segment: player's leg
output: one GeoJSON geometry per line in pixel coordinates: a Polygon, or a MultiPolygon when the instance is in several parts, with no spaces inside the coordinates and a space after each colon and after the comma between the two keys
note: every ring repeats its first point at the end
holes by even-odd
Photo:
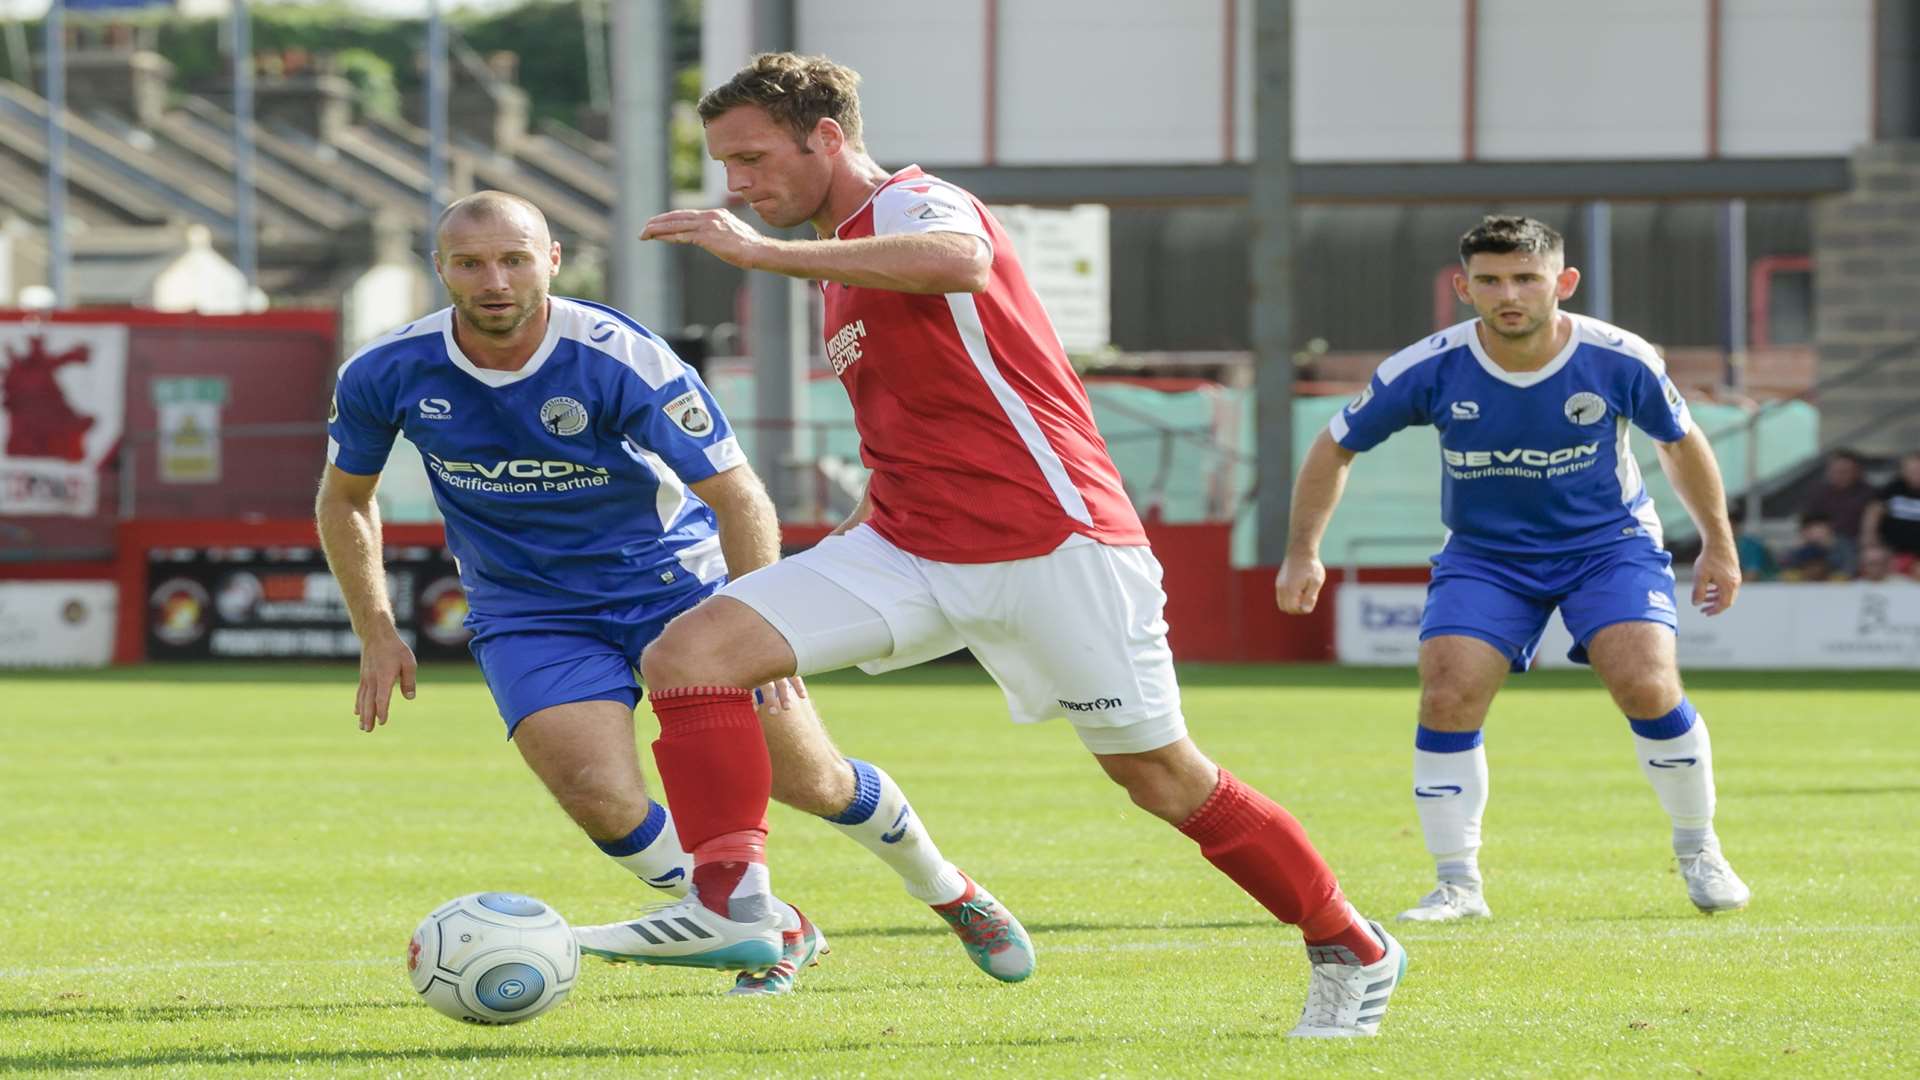
{"type": "Polygon", "coordinates": [[[1712,825],[1716,802],[1711,743],[1706,724],[1685,695],[1678,675],[1674,631],[1660,622],[1635,620],[1613,623],[1594,632],[1585,645],[1591,664],[1630,723],[1639,764],[1672,822],[1672,845],[1693,903],[1705,913],[1737,910],[1747,905],[1752,893],[1726,860],[1712,825]]]}
{"type": "Polygon", "coordinates": [[[686,860],[664,809],[649,798],[633,740],[632,710],[639,696],[630,665],[620,649],[597,633],[542,630],[505,630],[483,627],[470,646],[521,756],[573,821],[606,853],[646,883],[678,897],[688,887],[686,860]]]}
{"type": "Polygon", "coordinates": [[[1552,610],[1519,567],[1446,551],[1436,560],[1422,619],[1419,664],[1421,691],[1413,757],[1413,799],[1427,848],[1435,863],[1436,886],[1398,918],[1405,921],[1447,921],[1491,915],[1484,897],[1478,858],[1489,789],[1489,774],[1482,732],[1489,707],[1509,670],[1524,671],[1530,662],[1552,610]]]}
{"type": "MultiPolygon", "coordinates": [[[[834,748],[811,705],[803,700],[798,710],[761,714],[774,769],[774,794],[781,802],[823,817],[896,871],[908,893],[931,907],[950,926],[977,967],[1001,981],[1020,981],[1034,970],[1034,951],[1023,927],[1003,903],[944,858],[921,819],[888,773],[868,763],[845,758],[834,748]]],[[[963,644],[933,601],[913,561],[867,528],[827,540],[792,559],[729,584],[724,592],[757,610],[787,641],[800,671],[808,674],[858,664],[872,673],[909,666],[955,651],[963,644]]]]}
{"type": "Polygon", "coordinates": [[[772,799],[821,818],[878,858],[899,876],[908,895],[934,906],[955,902],[966,890],[967,878],[943,857],[925,825],[893,778],[877,765],[843,756],[832,742],[811,699],[790,697],[784,706],[775,698],[763,703],[760,712],[772,765],[772,799]]]}
{"type": "Polygon", "coordinates": [[[571,702],[542,709],[522,719],[513,732],[513,741],[525,761],[563,809],[600,849],[645,883],[674,897],[684,896],[689,886],[689,863],[666,809],[649,797],[635,746],[632,705],[615,699],[571,702]]]}
{"type": "Polygon", "coordinates": [[[1405,954],[1384,930],[1362,918],[1345,899],[1332,872],[1297,820],[1275,802],[1211,761],[1188,739],[1166,631],[1160,566],[1147,548],[1080,543],[1034,559],[979,566],[935,565],[937,595],[969,646],[1002,686],[1015,720],[1036,721],[1065,714],[1104,770],[1143,809],[1177,828],[1200,847],[1201,855],[1278,918],[1301,928],[1312,966],[1307,1003],[1295,1036],[1375,1035],[1390,995],[1404,972],[1405,954]]]}
{"type": "Polygon", "coordinates": [[[1440,634],[1422,641],[1418,658],[1421,687],[1413,760],[1413,800],[1426,845],[1435,865],[1436,885],[1416,906],[1399,914],[1402,921],[1439,921],[1488,916],[1478,859],[1484,815],[1488,800],[1489,778],[1483,735],[1487,710],[1512,665],[1507,655],[1483,639],[1456,634],[1440,634]]]}

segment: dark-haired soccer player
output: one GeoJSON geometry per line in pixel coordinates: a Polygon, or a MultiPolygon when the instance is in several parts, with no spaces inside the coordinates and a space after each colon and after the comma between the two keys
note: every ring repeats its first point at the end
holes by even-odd
{"type": "MultiPolygon", "coordinates": [[[[820,241],[769,240],[725,210],[675,211],[653,217],[642,237],[698,246],[733,265],[821,281],[828,359],[849,393],[871,481],[860,506],[835,537],[733,584],[671,625],[643,656],[643,673],[663,731],[655,756],[695,864],[696,895],[684,906],[688,919],[736,941],[759,933],[730,909],[767,890],[760,823],[768,791],[748,688],[770,679],[858,665],[871,672],[912,665],[967,646],[996,679],[1017,722],[1068,717],[1084,745],[1139,806],[1181,829],[1213,864],[1281,919],[1302,927],[1312,965],[1306,1007],[1293,1035],[1374,1035],[1405,965],[1399,944],[1353,909],[1297,821],[1278,805],[1209,760],[1188,737],[1162,615],[1161,571],[1092,418],[1089,401],[1004,231],[978,199],[916,167],[885,171],[863,149],[855,73],[822,57],[763,54],[699,102],[710,155],[725,166],[730,190],[776,228],[812,223],[820,241]],[[729,768],[737,783],[722,788],[709,780],[729,768]]],[[[661,949],[615,926],[581,929],[583,948],[643,960],[661,949]]]]}
{"type": "Polygon", "coordinates": [[[1715,796],[1708,730],[1682,689],[1676,665],[1674,581],[1659,522],[1628,444],[1629,423],[1656,439],[1662,465],[1703,537],[1691,600],[1713,616],[1732,605],[1742,580],[1716,459],[1653,348],[1632,333],[1558,308],[1576,289],[1579,271],[1565,265],[1563,238],[1538,220],[1494,216],[1462,237],[1456,291],[1480,315],[1391,356],[1311,447],[1295,485],[1288,553],[1276,581],[1277,604],[1290,614],[1311,611],[1326,576],[1317,551],[1354,457],[1406,426],[1431,425],[1439,430],[1446,546],[1435,558],[1421,630],[1419,719],[1414,757],[1414,797],[1439,884],[1400,919],[1438,921],[1488,916],[1477,859],[1489,780],[1481,732],[1489,705],[1508,672],[1528,670],[1550,615],[1557,609],[1576,643],[1569,658],[1592,666],[1630,722],[1638,760],[1672,822],[1672,845],[1693,904],[1708,913],[1742,908],[1751,894],[1722,855],[1712,824],[1715,796]]]}
{"type": "MultiPolygon", "coordinates": [[[[548,295],[562,254],[537,206],[509,194],[482,191],[451,204],[438,224],[435,263],[452,305],[379,337],[341,366],[329,426],[329,459],[316,508],[320,535],[363,645],[356,713],[367,732],[386,722],[393,685],[414,696],[414,657],[397,633],[385,585],[375,490],[396,434],[403,431],[422,453],[471,609],[472,648],[516,748],[567,813],[600,848],[643,881],[672,896],[686,896],[694,872],[667,809],[649,799],[634,743],[635,661],[667,621],[734,579],[777,560],[779,532],[773,509],[725,419],[696,373],[650,332],[612,307],[548,295]]],[[[783,802],[826,818],[897,871],[908,891],[952,922],[950,902],[968,888],[966,876],[944,859],[892,778],[867,762],[846,760],[833,748],[798,683],[781,683],[756,718],[774,749],[774,781],[783,802]]],[[[674,947],[662,962],[742,970],[735,994],[779,993],[825,949],[817,928],[792,908],[769,900],[758,915],[773,931],[759,949],[717,949],[711,938],[644,914],[629,925],[674,947]]],[[[1004,938],[1020,928],[1003,906],[976,900],[968,918],[997,918],[1004,938]]],[[[1021,974],[987,962],[977,939],[961,935],[971,956],[996,979],[1021,974]]]]}

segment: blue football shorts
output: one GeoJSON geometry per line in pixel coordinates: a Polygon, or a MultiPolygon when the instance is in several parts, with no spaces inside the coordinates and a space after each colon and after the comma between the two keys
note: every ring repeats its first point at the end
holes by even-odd
{"type": "Polygon", "coordinates": [[[1657,622],[1677,631],[1676,603],[1670,554],[1641,538],[1584,554],[1531,558],[1470,553],[1450,547],[1435,557],[1421,627],[1421,641],[1439,635],[1462,635],[1485,641],[1507,657],[1514,672],[1525,672],[1531,665],[1552,612],[1557,608],[1575,643],[1567,658],[1577,663],[1588,664],[1587,645],[1604,626],[1627,621],[1657,622]]]}
{"type": "Polygon", "coordinates": [[[476,619],[469,647],[481,669],[511,739],[520,720],[550,706],[590,700],[618,701],[633,709],[641,698],[636,669],[642,650],[658,636],[671,619],[708,597],[721,583],[709,583],[669,609],[617,614],[532,619],[476,619]]]}

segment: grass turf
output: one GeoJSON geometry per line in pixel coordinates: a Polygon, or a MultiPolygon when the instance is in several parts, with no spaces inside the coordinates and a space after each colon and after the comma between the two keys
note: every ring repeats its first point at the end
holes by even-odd
{"type": "MultiPolygon", "coordinates": [[[[883,867],[823,825],[776,807],[771,847],[777,888],[823,924],[834,953],[784,1000],[722,1000],[723,975],[588,963],[569,1002],[526,1026],[478,1030],[446,1020],[417,1001],[403,978],[402,949],[415,922],[442,899],[483,888],[528,891],[580,922],[612,920],[651,896],[574,833],[503,739],[484,687],[469,667],[430,668],[391,726],[369,737],[354,729],[350,667],[233,666],[0,676],[0,1072],[253,1075],[960,1075],[1851,1075],[1907,1072],[1920,1057],[1920,863],[1910,829],[1920,805],[1920,674],[1695,676],[1691,691],[1715,728],[1722,839],[1757,896],[1750,911],[1708,919],[1692,910],[1667,852],[1665,820],[1635,767],[1624,723],[1582,673],[1538,674],[1509,683],[1489,726],[1493,793],[1482,860],[1496,919],[1476,925],[1396,927],[1413,963],[1379,1039],[1335,1045],[1284,1040],[1305,989],[1300,943],[1203,862],[1185,839],[1127,807],[1063,724],[1013,728],[991,683],[966,665],[816,680],[814,693],[845,752],[879,762],[900,780],[945,851],[1014,906],[1036,938],[1041,968],[1028,984],[1001,987],[973,970],[942,926],[899,891],[883,867]]],[[[1381,918],[1415,901],[1431,873],[1407,794],[1412,674],[1304,668],[1194,668],[1184,672],[1187,711],[1200,745],[1300,816],[1361,908],[1381,918]]]]}

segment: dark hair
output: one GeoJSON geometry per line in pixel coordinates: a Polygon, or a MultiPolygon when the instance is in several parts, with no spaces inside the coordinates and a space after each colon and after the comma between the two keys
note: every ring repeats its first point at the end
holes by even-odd
{"type": "Polygon", "coordinates": [[[1824,511],[1808,511],[1801,514],[1799,520],[1799,526],[1803,528],[1814,525],[1823,524],[1831,526],[1831,516],[1824,511]]]}
{"type": "Polygon", "coordinates": [[[802,144],[822,118],[831,118],[840,126],[850,147],[863,149],[857,88],[860,78],[856,72],[823,56],[808,56],[787,52],[757,54],[727,82],[704,93],[696,107],[704,124],[741,105],[752,105],[764,109],[771,119],[791,128],[802,144]]]}
{"type": "Polygon", "coordinates": [[[1520,216],[1486,215],[1479,224],[1460,237],[1459,254],[1463,266],[1475,253],[1506,254],[1517,252],[1539,256],[1562,255],[1564,251],[1564,239],[1557,231],[1537,220],[1520,216]]]}
{"type": "Polygon", "coordinates": [[[1834,450],[1829,454],[1829,459],[1838,459],[1850,461],[1857,466],[1864,466],[1865,458],[1858,452],[1850,448],[1841,447],[1834,450]]]}

